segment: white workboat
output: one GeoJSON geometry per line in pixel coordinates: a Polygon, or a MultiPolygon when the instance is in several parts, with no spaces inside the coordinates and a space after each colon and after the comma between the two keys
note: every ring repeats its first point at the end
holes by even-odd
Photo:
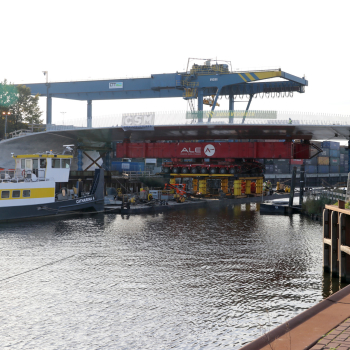
{"type": "Polygon", "coordinates": [[[12,171],[5,171],[1,173],[0,186],[0,221],[24,219],[54,215],[68,215],[86,212],[102,212],[104,209],[104,195],[103,191],[104,183],[104,173],[103,169],[95,170],[95,174],[91,190],[87,193],[83,193],[83,183],[79,180],[76,186],[71,189],[67,188],[69,177],[71,163],[73,156],[69,154],[72,149],[68,147],[62,154],[54,154],[52,151],[43,153],[24,155],[12,155],[15,161],[15,169],[12,171]]]}

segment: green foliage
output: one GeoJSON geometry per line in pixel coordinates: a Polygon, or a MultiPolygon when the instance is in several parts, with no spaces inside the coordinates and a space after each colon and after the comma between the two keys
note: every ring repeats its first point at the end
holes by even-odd
{"type": "Polygon", "coordinates": [[[7,80],[5,79],[3,83],[0,83],[0,106],[1,112],[13,105],[17,102],[18,98],[17,90],[15,86],[13,85],[9,85],[7,84],[7,80]]]}
{"type": "Polygon", "coordinates": [[[3,112],[10,113],[7,117],[7,134],[16,130],[24,129],[28,129],[29,124],[42,124],[42,120],[40,118],[42,114],[38,105],[39,99],[39,95],[31,96],[30,88],[23,85],[14,86],[13,84],[8,84],[5,79],[4,82],[0,83],[0,113],[1,117],[0,122],[0,138],[4,138],[5,128],[5,118],[2,114],[3,112]]]}
{"type": "Polygon", "coordinates": [[[310,214],[322,214],[324,207],[327,204],[334,204],[331,199],[328,198],[324,196],[321,196],[317,199],[311,198],[307,198],[304,202],[302,206],[302,210],[307,213],[310,214]]]}

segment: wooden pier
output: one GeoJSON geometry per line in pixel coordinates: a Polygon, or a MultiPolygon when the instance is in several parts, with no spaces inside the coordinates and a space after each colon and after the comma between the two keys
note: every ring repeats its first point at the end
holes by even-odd
{"type": "Polygon", "coordinates": [[[339,277],[344,282],[350,282],[350,210],[345,208],[345,203],[346,202],[339,200],[339,206],[329,205],[325,205],[325,208],[323,212],[323,242],[324,248],[323,261],[324,271],[332,273],[332,277],[339,277]]]}

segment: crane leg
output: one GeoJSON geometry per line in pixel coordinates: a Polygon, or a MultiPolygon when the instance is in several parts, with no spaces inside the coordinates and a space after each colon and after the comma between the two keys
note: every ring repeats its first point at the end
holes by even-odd
{"type": "Polygon", "coordinates": [[[244,124],[246,117],[248,111],[253,97],[255,95],[251,94],[250,97],[250,99],[249,99],[247,107],[245,112],[244,115],[242,122],[242,124],[244,124]]]}

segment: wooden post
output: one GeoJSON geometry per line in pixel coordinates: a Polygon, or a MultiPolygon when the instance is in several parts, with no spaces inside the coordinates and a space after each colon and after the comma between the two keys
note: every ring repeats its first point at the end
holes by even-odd
{"type": "Polygon", "coordinates": [[[323,242],[324,240],[323,247],[324,245],[323,263],[324,271],[329,272],[330,270],[330,245],[329,224],[329,210],[324,208],[323,213],[323,242]]]}
{"type": "Polygon", "coordinates": [[[338,254],[338,232],[339,234],[338,225],[338,212],[332,210],[331,215],[331,224],[330,228],[331,244],[331,272],[333,277],[339,277],[339,273],[338,254]]]}
{"type": "Polygon", "coordinates": [[[341,245],[345,246],[346,244],[346,229],[345,231],[346,225],[345,227],[346,214],[340,212],[339,217],[339,229],[338,250],[339,270],[339,278],[340,276],[342,282],[346,282],[346,254],[342,252],[341,245]]]}

